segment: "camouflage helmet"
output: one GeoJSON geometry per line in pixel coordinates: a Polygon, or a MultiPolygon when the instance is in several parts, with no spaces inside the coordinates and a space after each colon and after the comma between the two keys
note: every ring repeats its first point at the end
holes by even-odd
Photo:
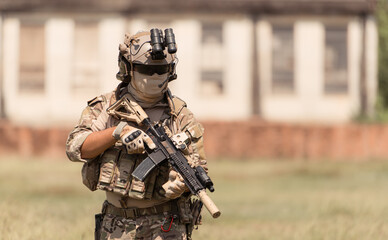
{"type": "Polygon", "coordinates": [[[171,54],[165,49],[163,50],[164,58],[159,60],[153,58],[152,54],[151,37],[151,33],[146,31],[142,31],[131,36],[127,33],[125,36],[124,43],[119,45],[119,52],[118,61],[119,71],[116,75],[116,78],[121,81],[130,82],[132,74],[132,64],[155,65],[170,65],[171,67],[170,75],[175,75],[176,79],[175,68],[175,53],[171,54]]]}

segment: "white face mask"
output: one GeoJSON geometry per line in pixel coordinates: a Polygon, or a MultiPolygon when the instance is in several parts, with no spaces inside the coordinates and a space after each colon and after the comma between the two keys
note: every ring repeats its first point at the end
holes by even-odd
{"type": "Polygon", "coordinates": [[[156,73],[151,76],[139,73],[134,70],[134,74],[130,84],[133,89],[129,89],[130,92],[140,99],[147,102],[152,102],[159,101],[163,96],[167,88],[168,83],[167,79],[169,74],[167,73],[160,75],[156,74],[156,73]]]}

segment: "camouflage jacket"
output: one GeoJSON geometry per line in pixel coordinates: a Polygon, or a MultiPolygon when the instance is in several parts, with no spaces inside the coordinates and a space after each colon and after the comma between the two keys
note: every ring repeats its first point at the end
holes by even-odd
{"type": "MultiPolygon", "coordinates": [[[[185,154],[189,162],[192,166],[201,165],[207,172],[207,163],[203,145],[203,130],[202,126],[194,117],[192,112],[187,107],[185,102],[176,97],[172,97],[172,99],[168,98],[168,118],[169,124],[167,124],[172,134],[184,132],[190,137],[191,141],[185,154]]],[[[71,161],[89,163],[95,161],[95,159],[82,159],[81,154],[81,147],[86,138],[92,133],[98,129],[103,130],[104,127],[95,128],[96,122],[99,121],[104,114],[106,114],[106,109],[114,103],[116,102],[115,91],[99,96],[89,101],[87,106],[83,111],[80,119],[76,127],[71,132],[67,140],[66,149],[66,154],[71,161]]],[[[103,126],[106,128],[117,125],[119,121],[110,116],[105,118],[103,126]]],[[[102,157],[105,153],[102,153],[97,159],[102,157]]],[[[98,188],[104,190],[108,190],[105,188],[98,188]]],[[[128,190],[124,193],[128,195],[128,190]]]]}

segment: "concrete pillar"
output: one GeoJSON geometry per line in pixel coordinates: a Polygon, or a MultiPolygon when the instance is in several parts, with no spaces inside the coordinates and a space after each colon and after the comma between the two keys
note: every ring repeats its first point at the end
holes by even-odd
{"type": "Polygon", "coordinates": [[[366,113],[369,117],[373,117],[375,114],[375,106],[377,98],[378,84],[378,74],[377,70],[378,62],[378,37],[376,20],[374,16],[366,16],[365,31],[365,75],[367,100],[366,105],[366,113]]]}
{"type": "Polygon", "coordinates": [[[252,35],[253,40],[251,48],[252,48],[251,59],[252,59],[251,68],[252,80],[251,84],[252,88],[251,92],[252,94],[252,115],[257,117],[261,117],[262,112],[261,99],[260,91],[261,87],[260,80],[260,65],[259,60],[260,56],[259,47],[259,41],[260,37],[259,30],[259,25],[258,16],[253,14],[252,19],[252,31],[253,37],[252,35]]]}
{"type": "Polygon", "coordinates": [[[178,78],[169,85],[174,95],[179,96],[186,101],[189,107],[192,108],[196,103],[196,95],[199,91],[198,83],[201,76],[200,62],[201,26],[200,22],[193,19],[181,19],[174,21],[174,31],[178,48],[177,54],[179,61],[177,67],[177,72],[178,78]]]}
{"type": "Polygon", "coordinates": [[[99,79],[101,88],[99,92],[103,93],[111,91],[121,82],[115,79],[116,73],[118,72],[117,57],[119,52],[118,49],[120,43],[123,43],[124,39],[125,29],[125,19],[119,18],[108,18],[102,20],[99,25],[99,48],[100,60],[99,58],[100,74],[99,79]]]}
{"type": "Polygon", "coordinates": [[[302,107],[299,118],[309,121],[314,121],[320,113],[321,109],[317,108],[324,93],[323,87],[324,77],[323,61],[324,57],[324,30],[323,26],[320,22],[313,20],[306,20],[304,21],[297,21],[295,24],[295,77],[295,94],[298,95],[299,101],[302,107]]]}
{"type": "Polygon", "coordinates": [[[3,20],[3,83],[2,87],[7,90],[3,92],[5,113],[11,120],[15,119],[19,111],[18,106],[19,108],[17,96],[19,75],[19,32],[20,24],[18,19],[14,18],[8,18],[3,20]]]}
{"type": "Polygon", "coordinates": [[[70,85],[72,77],[73,66],[72,61],[73,57],[74,21],[68,18],[53,18],[47,21],[45,34],[46,40],[46,93],[47,101],[49,105],[47,110],[50,120],[56,122],[61,122],[61,119],[67,119],[72,111],[64,110],[69,108],[69,103],[71,100],[71,92],[70,85]]]}
{"type": "Polygon", "coordinates": [[[260,92],[259,92],[261,99],[261,108],[265,117],[266,113],[266,104],[271,92],[271,80],[272,76],[271,72],[272,52],[272,43],[271,45],[272,37],[272,33],[271,26],[269,22],[264,20],[260,20],[257,25],[257,33],[258,31],[257,41],[259,57],[259,65],[260,73],[259,71],[260,85],[260,92]]]}
{"type": "Polygon", "coordinates": [[[224,69],[225,77],[225,99],[225,103],[222,101],[217,104],[224,107],[219,112],[215,111],[219,108],[215,105],[212,111],[216,113],[212,116],[220,116],[221,119],[246,119],[250,117],[252,112],[252,90],[251,92],[252,82],[252,57],[253,31],[252,33],[253,23],[251,18],[242,18],[240,19],[232,19],[225,22],[224,32],[225,50],[225,65],[224,69]],[[220,112],[224,110],[224,114],[220,112]]]}
{"type": "Polygon", "coordinates": [[[362,23],[359,18],[354,18],[349,22],[348,29],[348,74],[349,86],[350,108],[351,116],[355,116],[359,114],[361,108],[360,89],[360,81],[361,77],[360,72],[362,48],[362,23]]]}

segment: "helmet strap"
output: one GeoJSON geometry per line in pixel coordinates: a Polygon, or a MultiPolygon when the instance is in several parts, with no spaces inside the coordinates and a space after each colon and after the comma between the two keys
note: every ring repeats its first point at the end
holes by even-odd
{"type": "Polygon", "coordinates": [[[134,76],[133,72],[134,70],[133,63],[132,54],[130,54],[130,61],[129,62],[130,66],[129,73],[132,80],[134,76]]]}
{"type": "Polygon", "coordinates": [[[133,66],[132,61],[128,64],[130,64],[130,68],[129,72],[131,79],[133,78],[134,74],[133,73],[134,69],[133,66]]]}
{"type": "Polygon", "coordinates": [[[168,80],[169,82],[174,80],[177,79],[176,68],[177,65],[179,61],[179,59],[175,57],[175,54],[172,54],[172,58],[173,60],[170,65],[170,72],[168,78],[168,80]]]}

